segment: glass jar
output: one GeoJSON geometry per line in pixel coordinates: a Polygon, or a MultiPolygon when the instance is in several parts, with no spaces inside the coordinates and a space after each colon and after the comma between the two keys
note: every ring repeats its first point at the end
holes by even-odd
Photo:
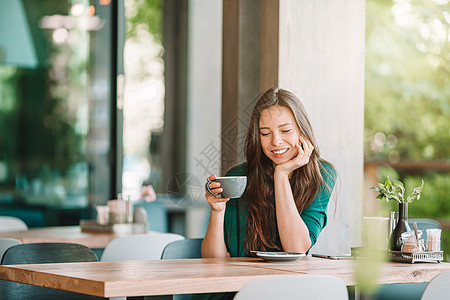
{"type": "Polygon", "coordinates": [[[409,231],[404,233],[401,236],[402,244],[401,251],[410,253],[413,252],[425,252],[425,248],[424,241],[423,239],[420,239],[421,234],[421,230],[420,232],[418,241],[415,235],[414,231],[409,231]]]}

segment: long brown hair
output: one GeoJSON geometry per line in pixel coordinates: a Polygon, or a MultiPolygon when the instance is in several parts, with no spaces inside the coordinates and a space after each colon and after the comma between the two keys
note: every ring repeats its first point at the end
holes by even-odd
{"type": "Polygon", "coordinates": [[[293,114],[302,134],[312,143],[314,149],[307,164],[293,172],[290,181],[296,206],[299,213],[313,201],[320,188],[325,182],[321,174],[320,154],[308,116],[302,103],[292,92],[278,88],[270,88],[259,97],[252,114],[245,141],[245,154],[248,164],[248,180],[246,192],[248,203],[248,214],[247,235],[244,241],[245,250],[249,255],[251,250],[265,250],[274,249],[282,251],[282,247],[278,233],[274,197],[274,182],[273,177],[275,168],[273,163],[264,153],[261,146],[259,127],[260,116],[262,111],[273,106],[283,106],[289,108],[293,114]]]}

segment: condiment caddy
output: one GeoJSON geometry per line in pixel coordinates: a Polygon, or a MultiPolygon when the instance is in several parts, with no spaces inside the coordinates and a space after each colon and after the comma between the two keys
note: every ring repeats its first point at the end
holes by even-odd
{"type": "Polygon", "coordinates": [[[414,263],[417,262],[441,262],[443,259],[443,251],[435,251],[413,252],[393,251],[389,251],[389,256],[391,260],[391,261],[404,262],[414,263]]]}
{"type": "Polygon", "coordinates": [[[144,208],[138,206],[134,211],[132,201],[128,195],[128,200],[123,200],[120,193],[116,199],[107,201],[107,205],[100,205],[96,206],[97,216],[96,220],[81,220],[80,223],[81,230],[85,232],[103,232],[126,233],[146,233],[149,229],[147,214],[144,208]]]}
{"type": "Polygon", "coordinates": [[[355,247],[351,248],[352,256],[356,258],[366,258],[374,256],[378,257],[387,255],[391,261],[414,263],[417,262],[439,262],[443,261],[444,252],[441,249],[441,229],[426,229],[426,244],[422,236],[422,230],[418,228],[416,222],[413,223],[414,230],[407,230],[396,237],[392,236],[398,220],[396,220],[395,213],[391,213],[388,231],[391,239],[390,250],[386,249],[387,246],[370,249],[366,247],[355,247]],[[392,242],[394,238],[397,242],[392,242]]]}

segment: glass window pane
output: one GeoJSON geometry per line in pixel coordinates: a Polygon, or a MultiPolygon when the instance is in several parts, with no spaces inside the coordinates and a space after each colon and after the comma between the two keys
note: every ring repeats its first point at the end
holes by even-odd
{"type": "Polygon", "coordinates": [[[111,83],[116,77],[111,75],[111,12],[110,1],[91,2],[86,0],[71,1],[51,0],[0,1],[0,129],[0,211],[6,210],[12,213],[38,208],[44,216],[44,225],[58,225],[66,223],[78,223],[80,217],[85,217],[90,198],[93,203],[107,200],[110,194],[110,175],[111,128],[115,126],[111,121],[111,83]],[[62,210],[49,217],[49,207],[62,210]],[[69,210],[74,210],[73,218],[63,217],[69,210]],[[101,177],[101,182],[95,179],[101,177]]]}
{"type": "Polygon", "coordinates": [[[125,73],[123,139],[124,161],[122,179],[122,192],[125,198],[129,196],[133,200],[141,199],[141,185],[151,185],[159,192],[162,178],[160,162],[157,151],[160,136],[164,127],[164,72],[162,36],[162,30],[163,4],[161,0],[142,1],[126,0],[125,5],[126,29],[126,38],[124,50],[124,65],[125,73]]]}

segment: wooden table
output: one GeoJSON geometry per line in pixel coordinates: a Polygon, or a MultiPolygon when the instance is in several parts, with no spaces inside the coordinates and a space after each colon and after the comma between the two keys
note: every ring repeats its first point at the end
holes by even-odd
{"type": "MultiPolygon", "coordinates": [[[[327,260],[308,256],[296,262],[290,263],[274,263],[264,262],[257,258],[203,259],[103,262],[0,266],[0,279],[24,283],[103,297],[133,296],[219,292],[237,291],[250,282],[259,278],[296,274],[333,275],[342,279],[347,286],[355,285],[354,275],[354,267],[355,261],[345,260],[327,260]]],[[[395,263],[384,263],[378,283],[383,284],[423,282],[427,282],[437,275],[450,269],[450,263],[425,263],[417,264],[395,263]]]]}
{"type": "Polygon", "coordinates": [[[80,226],[60,226],[56,227],[32,228],[26,231],[0,231],[0,238],[13,238],[25,243],[39,243],[48,242],[75,243],[84,245],[90,248],[104,248],[113,239],[120,236],[128,235],[134,233],[112,233],[82,232],[80,226]]]}

